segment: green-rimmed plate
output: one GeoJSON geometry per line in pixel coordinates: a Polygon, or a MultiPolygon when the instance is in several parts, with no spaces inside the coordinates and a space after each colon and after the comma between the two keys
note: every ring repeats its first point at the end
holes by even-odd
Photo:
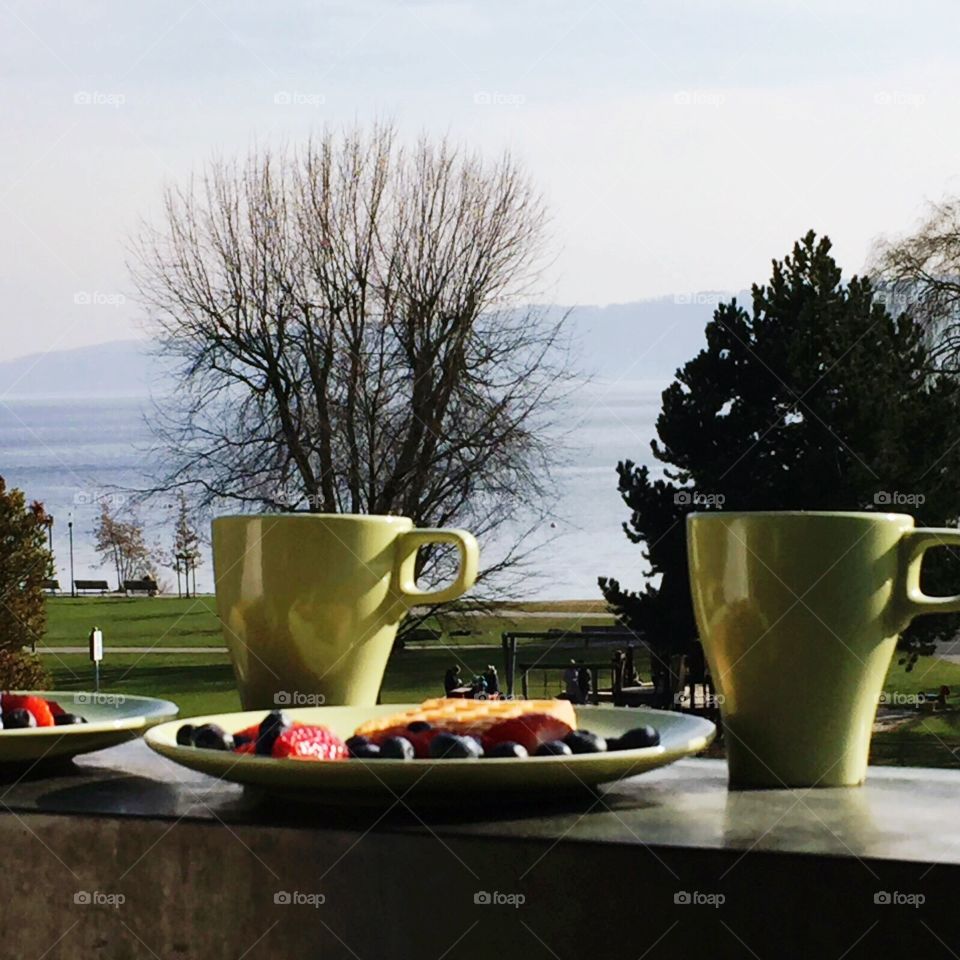
{"type": "MultiPolygon", "coordinates": [[[[421,799],[453,797],[494,801],[528,796],[569,794],[603,783],[632,776],[702,751],[714,738],[714,724],[698,717],[654,709],[587,706],[576,708],[578,726],[610,738],[647,723],[659,729],[662,741],[657,747],[564,757],[532,757],[527,759],[435,760],[311,761],[276,759],[177,745],[176,732],[182,723],[216,723],[234,733],[260,721],[268,711],[263,710],[203,716],[164,724],[150,730],[145,738],[148,745],[163,756],[192,769],[236,783],[254,785],[324,803],[349,802],[381,802],[409,794],[421,799]]],[[[284,710],[293,720],[326,726],[344,739],[366,720],[407,710],[417,704],[392,704],[372,707],[316,707],[284,710]]]]}
{"type": "Polygon", "coordinates": [[[9,691],[18,695],[33,695],[57,702],[66,712],[82,715],[89,722],[77,725],[0,730],[0,763],[19,763],[67,757],[106,748],[139,736],[151,725],[176,717],[179,708],[170,701],[138,696],[75,691],[9,691]]]}

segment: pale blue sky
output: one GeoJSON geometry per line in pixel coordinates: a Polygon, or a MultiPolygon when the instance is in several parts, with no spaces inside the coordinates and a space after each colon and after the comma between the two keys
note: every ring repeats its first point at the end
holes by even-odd
{"type": "Polygon", "coordinates": [[[508,146],[523,160],[549,200],[558,255],[545,290],[558,303],[608,303],[703,289],[738,289],[766,276],[769,262],[810,226],[831,235],[844,266],[858,271],[874,236],[910,227],[926,201],[960,191],[960,57],[955,50],[960,9],[952,2],[673,2],[486,0],[482,2],[219,2],[207,1],[41,3],[0,1],[0,305],[3,334],[0,358],[134,335],[137,315],[123,266],[123,242],[139,215],[151,215],[164,179],[182,178],[214,151],[241,151],[254,140],[295,142],[319,127],[393,116],[405,133],[444,132],[491,153],[508,146]]]}

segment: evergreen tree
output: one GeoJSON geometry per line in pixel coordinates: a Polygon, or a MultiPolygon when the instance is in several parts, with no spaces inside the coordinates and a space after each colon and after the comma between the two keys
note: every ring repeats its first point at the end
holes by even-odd
{"type": "MultiPolygon", "coordinates": [[[[828,239],[810,231],[783,261],[774,261],[770,283],[752,288],[752,309],[748,312],[735,299],[718,307],[706,329],[707,347],[678,370],[674,381],[664,392],[652,454],[665,465],[663,478],[652,479],[650,470],[627,459],[618,464],[619,490],[632,515],[623,529],[631,540],[644,545],[650,575],[662,578],[637,592],[624,589],[616,579],[600,578],[601,592],[623,619],[661,655],[694,652],[698,646],[689,590],[684,519],[690,511],[717,508],[729,510],[876,510],[912,513],[921,526],[956,526],[960,508],[960,386],[955,378],[935,371],[918,325],[906,313],[894,319],[878,301],[870,279],[854,277],[844,285],[828,239]]],[[[921,586],[929,593],[960,593],[960,557],[952,550],[935,550],[925,563],[921,586]]],[[[911,661],[940,638],[957,633],[959,615],[918,617],[902,640],[911,661]]]]}

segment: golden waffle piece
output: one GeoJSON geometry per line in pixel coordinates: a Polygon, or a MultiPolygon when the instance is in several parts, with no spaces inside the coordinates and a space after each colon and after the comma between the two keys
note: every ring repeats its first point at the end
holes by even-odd
{"type": "Polygon", "coordinates": [[[426,721],[434,727],[443,731],[462,735],[469,734],[480,736],[490,728],[501,721],[531,714],[548,714],[576,729],[577,723],[573,706],[569,701],[554,699],[530,700],[481,700],[450,698],[436,698],[426,700],[419,706],[403,712],[373,719],[361,724],[354,733],[374,739],[388,731],[396,731],[415,721],[426,721]]]}

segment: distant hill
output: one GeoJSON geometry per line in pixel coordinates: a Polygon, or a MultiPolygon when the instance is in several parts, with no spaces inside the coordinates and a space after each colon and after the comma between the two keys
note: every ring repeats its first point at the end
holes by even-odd
{"type": "MultiPolygon", "coordinates": [[[[676,369],[705,346],[704,329],[717,303],[730,298],[730,294],[703,292],[607,306],[581,306],[572,308],[571,329],[577,348],[578,362],[587,373],[603,379],[644,380],[670,380],[676,369]]],[[[162,375],[157,359],[149,354],[147,341],[130,339],[73,349],[33,354],[0,363],[0,398],[95,398],[162,394],[169,386],[162,375]]],[[[554,306],[555,312],[568,309],[554,306]]]]}
{"type": "Polygon", "coordinates": [[[8,399],[17,397],[30,398],[48,397],[81,398],[132,396],[144,396],[161,386],[156,375],[157,361],[148,355],[146,340],[120,340],[86,347],[32,354],[0,363],[0,396],[8,399]]]}

